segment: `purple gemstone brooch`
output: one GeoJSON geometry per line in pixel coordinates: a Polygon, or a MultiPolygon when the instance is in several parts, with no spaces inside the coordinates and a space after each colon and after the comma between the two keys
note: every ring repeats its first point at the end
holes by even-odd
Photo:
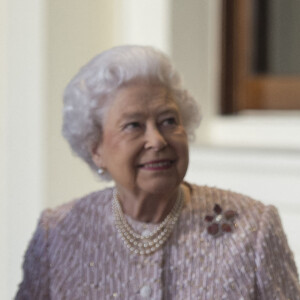
{"type": "Polygon", "coordinates": [[[224,212],[219,204],[215,204],[213,211],[214,211],[214,215],[206,215],[205,220],[208,224],[207,229],[207,231],[210,235],[217,236],[221,235],[222,233],[231,232],[233,231],[234,223],[234,221],[237,216],[238,215],[236,211],[232,210],[228,210],[224,212]]]}

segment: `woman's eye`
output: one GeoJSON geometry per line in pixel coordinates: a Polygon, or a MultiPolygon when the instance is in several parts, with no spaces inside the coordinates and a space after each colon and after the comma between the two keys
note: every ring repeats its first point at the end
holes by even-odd
{"type": "Polygon", "coordinates": [[[136,129],[141,127],[141,124],[138,122],[131,122],[125,125],[125,129],[131,130],[132,129],[136,129]]]}
{"type": "Polygon", "coordinates": [[[162,123],[164,126],[175,125],[177,124],[177,122],[175,118],[173,117],[165,119],[162,123]]]}

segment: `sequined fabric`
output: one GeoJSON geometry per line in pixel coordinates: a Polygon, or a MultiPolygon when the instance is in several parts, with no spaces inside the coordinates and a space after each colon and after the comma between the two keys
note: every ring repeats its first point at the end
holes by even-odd
{"type": "MultiPolygon", "coordinates": [[[[126,249],[115,228],[111,211],[112,189],[97,192],[53,210],[46,210],[42,215],[35,233],[26,252],[24,264],[24,277],[15,299],[54,300],[67,299],[73,300],[80,299],[155,299],[175,300],[198,299],[202,300],[237,299],[295,300],[300,299],[300,289],[297,271],[292,254],[288,246],[277,211],[273,206],[266,206],[261,203],[239,194],[214,188],[191,185],[192,199],[185,204],[173,233],[162,249],[147,257],[134,255],[126,249]],[[233,231],[215,236],[208,233],[205,217],[211,213],[216,203],[220,205],[224,211],[234,210],[237,214],[233,231]]],[[[142,223],[128,218],[128,221],[137,232],[154,229],[158,225],[142,223]]]]}

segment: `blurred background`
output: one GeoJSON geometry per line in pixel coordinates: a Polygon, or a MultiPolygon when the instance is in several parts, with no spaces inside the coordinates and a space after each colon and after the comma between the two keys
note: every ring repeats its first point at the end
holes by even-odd
{"type": "Polygon", "coordinates": [[[299,56],[291,53],[300,53],[298,31],[299,25],[292,16],[297,1],[285,1],[284,10],[279,4],[271,7],[269,1],[260,1],[265,7],[252,6],[246,1],[204,0],[34,0],[30,1],[12,0],[0,0],[0,152],[0,261],[0,299],[11,299],[15,293],[22,276],[21,268],[24,252],[35,228],[41,211],[47,207],[53,207],[105,186],[90,171],[86,165],[73,155],[61,135],[62,92],[65,86],[82,65],[100,52],[114,46],[127,43],[152,45],[168,53],[183,76],[185,84],[201,105],[204,117],[191,148],[191,160],[187,178],[190,182],[217,186],[247,194],[267,204],[277,205],[299,269],[300,265],[300,243],[298,229],[300,222],[300,113],[299,56]],[[265,13],[258,16],[257,10],[265,13]]]}

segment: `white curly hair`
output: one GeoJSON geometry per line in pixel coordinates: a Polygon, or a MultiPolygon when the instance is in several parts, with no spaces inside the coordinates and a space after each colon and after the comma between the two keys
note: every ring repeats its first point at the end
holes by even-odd
{"type": "MultiPolygon", "coordinates": [[[[97,171],[98,167],[93,163],[91,151],[101,140],[102,136],[102,121],[105,115],[106,109],[113,100],[114,93],[122,86],[138,79],[145,80],[154,83],[160,84],[170,91],[179,108],[182,118],[184,126],[190,139],[194,138],[194,131],[199,126],[201,117],[200,111],[196,102],[192,96],[182,87],[181,78],[166,55],[150,46],[140,46],[127,45],[115,47],[103,52],[95,57],[79,70],[78,74],[73,78],[67,86],[64,93],[63,123],[62,134],[69,143],[73,151],[80,157],[90,166],[92,170],[97,171]]],[[[105,180],[111,180],[110,175],[106,172],[99,176],[105,180]]]]}

